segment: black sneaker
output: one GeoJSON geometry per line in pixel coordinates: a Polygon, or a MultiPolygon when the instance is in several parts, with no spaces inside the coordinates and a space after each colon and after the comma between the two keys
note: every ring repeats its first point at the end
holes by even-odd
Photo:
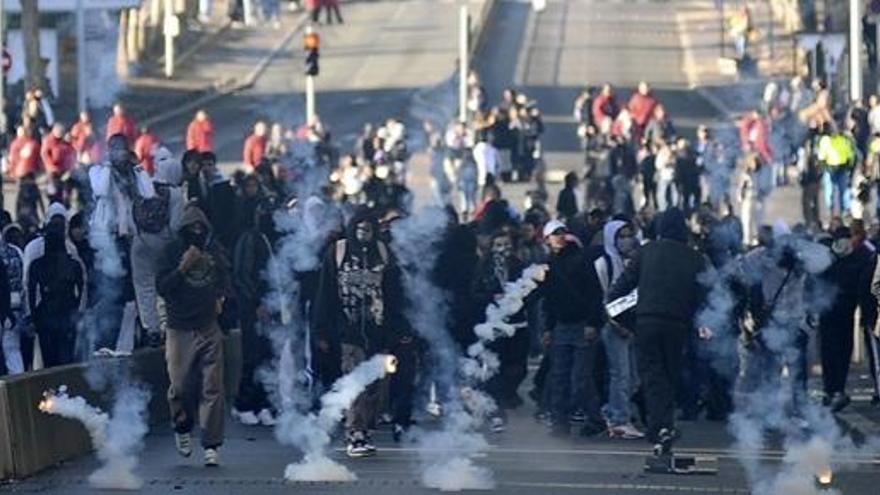
{"type": "Polygon", "coordinates": [[[570,421],[575,424],[584,423],[586,420],[586,413],[582,410],[577,410],[572,412],[570,417],[570,421]]]}
{"type": "Polygon", "coordinates": [[[376,455],[377,449],[374,444],[369,434],[367,434],[363,437],[365,438],[364,443],[364,447],[367,451],[369,456],[376,455]]]}
{"type": "Polygon", "coordinates": [[[398,423],[392,424],[392,435],[393,441],[397,443],[401,442],[402,438],[406,431],[406,428],[402,425],[398,423]]]}
{"type": "Polygon", "coordinates": [[[366,435],[360,431],[354,431],[349,436],[346,451],[347,455],[352,458],[357,458],[366,457],[372,455],[376,452],[373,446],[372,451],[368,444],[366,435]]]}
{"type": "Polygon", "coordinates": [[[843,393],[835,393],[830,403],[831,412],[835,413],[839,412],[846,408],[850,404],[851,400],[849,396],[843,393]]]}

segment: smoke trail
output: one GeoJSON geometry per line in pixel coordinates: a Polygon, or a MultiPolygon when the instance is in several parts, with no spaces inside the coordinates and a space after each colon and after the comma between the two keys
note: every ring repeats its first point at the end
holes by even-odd
{"type": "Polygon", "coordinates": [[[734,446],[754,494],[759,495],[808,495],[831,492],[817,489],[817,479],[832,476],[832,458],[837,459],[856,453],[852,442],[844,437],[829,410],[809,402],[794,379],[802,358],[798,339],[804,338],[802,324],[807,312],[819,314],[833,302],[834,290],[829,287],[814,287],[811,294],[802,287],[791,289],[802,296],[793,299],[785,290],[769,318],[771,323],[760,330],[761,340],[741,342],[739,331],[737,308],[741,295],[734,288],[738,286],[744,290],[777,273],[781,265],[796,266],[792,284],[821,283],[817,277],[832,264],[832,255],[825,246],[789,235],[777,237],[772,248],[760,248],[717,269],[708,270],[700,276],[700,283],[709,291],[706,304],[697,316],[697,324],[715,329],[717,341],[707,346],[713,368],[728,378],[734,378],[730,362],[755,360],[772,370],[783,360],[787,363],[781,376],[759,372],[755,362],[738,371],[735,409],[727,425],[735,440],[734,446]],[[760,463],[758,455],[767,444],[766,433],[776,431],[783,435],[786,454],[781,469],[760,463]]]}
{"type": "Polygon", "coordinates": [[[87,428],[98,457],[103,463],[102,467],[91,474],[88,479],[92,486],[103,489],[136,490],[142,488],[143,482],[134,472],[138,459],[138,454],[143,445],[143,439],[148,430],[145,419],[146,408],[149,400],[149,393],[142,388],[128,387],[118,393],[111,418],[101,410],[89,404],[81,397],[70,397],[66,391],[66,386],[61,386],[58,392],[48,391],[44,394],[44,400],[38,405],[41,411],[80,421],[87,428]]]}
{"type": "Polygon", "coordinates": [[[328,458],[325,451],[331,440],[331,433],[342,418],[343,414],[366,388],[375,382],[396,371],[397,359],[390,355],[378,354],[360,364],[348,374],[336,381],[330,391],[320,398],[322,406],[319,413],[302,416],[299,424],[293,424],[290,417],[286,418],[283,427],[285,431],[284,439],[290,441],[304,449],[304,459],[298,463],[289,464],[285,470],[285,479],[289,481],[352,481],[357,479],[356,475],[345,467],[328,458]]]}

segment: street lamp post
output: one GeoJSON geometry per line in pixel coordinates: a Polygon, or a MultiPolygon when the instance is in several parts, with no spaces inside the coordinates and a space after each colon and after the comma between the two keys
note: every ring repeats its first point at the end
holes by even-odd
{"type": "Polygon", "coordinates": [[[861,0],[849,0],[849,28],[850,82],[850,100],[862,99],[862,78],[861,55],[862,36],[861,29],[861,0]]]}
{"type": "Polygon", "coordinates": [[[467,5],[461,5],[459,13],[459,104],[459,118],[460,122],[466,122],[467,114],[467,84],[469,64],[469,18],[467,5]]]}
{"type": "Polygon", "coordinates": [[[313,121],[316,114],[316,101],[315,78],[319,73],[319,61],[320,37],[309,24],[306,29],[303,41],[306,52],[305,69],[306,122],[309,126],[313,121]]]}
{"type": "Polygon", "coordinates": [[[77,107],[80,113],[86,110],[86,90],[85,75],[86,57],[85,53],[86,47],[85,42],[85,0],[76,0],[75,25],[75,31],[77,43],[77,51],[76,55],[77,65],[77,107]]]}

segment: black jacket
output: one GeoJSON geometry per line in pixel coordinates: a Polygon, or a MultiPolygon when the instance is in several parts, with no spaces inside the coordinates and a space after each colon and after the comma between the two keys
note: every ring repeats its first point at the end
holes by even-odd
{"type": "Polygon", "coordinates": [[[584,251],[576,244],[570,242],[559,254],[551,256],[549,264],[550,269],[541,288],[547,320],[547,328],[552,329],[559,323],[564,324],[579,323],[598,328],[604,323],[604,315],[603,296],[600,284],[592,265],[587,261],[584,251]]]}
{"type": "Polygon", "coordinates": [[[569,220],[576,216],[578,212],[577,202],[574,189],[566,187],[559,192],[556,206],[556,210],[559,217],[569,220]]]}
{"type": "Polygon", "coordinates": [[[663,213],[657,224],[660,239],[649,243],[642,247],[609,292],[607,300],[612,301],[628,294],[634,289],[638,288],[638,301],[636,312],[638,318],[651,317],[675,321],[690,325],[703,300],[703,290],[697,279],[707,266],[705,258],[686,244],[687,232],[682,213],[677,208],[663,213]]]}
{"type": "MultiPolygon", "coordinates": [[[[165,300],[170,327],[176,330],[194,331],[206,328],[217,323],[218,313],[218,300],[231,295],[230,270],[228,257],[222,246],[212,240],[202,252],[206,255],[186,273],[177,270],[183,254],[189,248],[180,240],[176,240],[166,250],[160,262],[157,278],[157,291],[165,300]]],[[[210,224],[199,208],[193,206],[186,208],[181,221],[181,229],[195,222],[201,222],[210,228],[210,224]]]]}

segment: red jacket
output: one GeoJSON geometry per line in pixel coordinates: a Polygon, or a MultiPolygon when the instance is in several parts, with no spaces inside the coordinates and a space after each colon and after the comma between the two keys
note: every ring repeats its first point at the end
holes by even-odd
{"type": "Polygon", "coordinates": [[[155,169],[153,155],[153,147],[161,142],[155,134],[148,132],[140,135],[137,139],[134,146],[134,152],[139,159],[140,163],[150,176],[153,176],[155,169]]]}
{"type": "Polygon", "coordinates": [[[749,151],[757,152],[765,163],[769,163],[773,157],[772,150],[769,143],[769,137],[770,133],[769,124],[766,119],[747,116],[741,121],[739,130],[741,145],[744,150],[749,151]]]}
{"type": "Polygon", "coordinates": [[[601,126],[606,117],[614,120],[619,112],[619,107],[614,96],[608,96],[600,94],[594,99],[591,111],[595,122],[597,126],[601,126]]]}
{"type": "Polygon", "coordinates": [[[650,120],[653,112],[658,102],[650,93],[647,96],[637,92],[632,95],[629,101],[627,107],[632,117],[635,124],[640,127],[645,127],[650,120]]]}
{"type": "Polygon", "coordinates": [[[26,136],[17,137],[11,142],[9,152],[9,159],[10,163],[9,172],[14,178],[19,179],[30,173],[37,173],[39,169],[40,143],[34,138],[26,136]]]}
{"type": "Polygon", "coordinates": [[[71,140],[72,145],[77,152],[81,153],[88,148],[90,140],[93,138],[94,130],[91,122],[84,123],[79,121],[73,125],[70,130],[71,140]]]}
{"type": "Polygon", "coordinates": [[[129,146],[133,146],[137,138],[139,133],[134,120],[125,114],[121,116],[111,116],[106,125],[106,135],[105,140],[116,134],[122,134],[126,136],[129,146]]]}
{"type": "Polygon", "coordinates": [[[76,161],[76,152],[71,144],[66,141],[51,134],[44,138],[41,149],[41,156],[44,168],[47,173],[58,175],[62,175],[70,171],[75,167],[76,161]]]}
{"type": "Polygon", "coordinates": [[[211,121],[207,119],[203,121],[194,120],[188,125],[186,136],[186,150],[194,149],[200,152],[205,152],[214,151],[214,127],[211,121]]]}
{"type": "Polygon", "coordinates": [[[250,166],[253,170],[257,168],[265,155],[267,140],[266,136],[258,136],[252,133],[245,142],[243,153],[243,159],[246,166],[250,166]]]}

